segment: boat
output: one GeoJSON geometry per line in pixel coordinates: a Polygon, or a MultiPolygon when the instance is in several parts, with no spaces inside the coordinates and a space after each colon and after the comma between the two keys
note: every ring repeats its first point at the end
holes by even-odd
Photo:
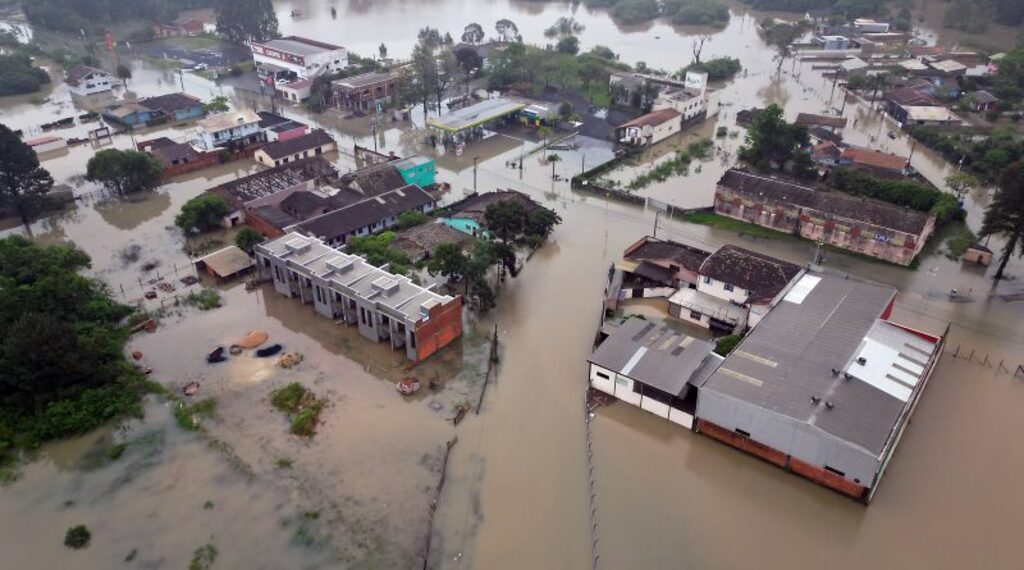
{"type": "Polygon", "coordinates": [[[399,381],[396,386],[397,390],[404,395],[410,395],[415,393],[421,388],[418,379],[411,377],[406,377],[399,381]]]}
{"type": "Polygon", "coordinates": [[[228,358],[224,354],[224,346],[218,346],[212,350],[208,353],[206,358],[208,363],[217,363],[225,361],[228,358]]]}
{"type": "Polygon", "coordinates": [[[283,346],[279,344],[275,344],[268,347],[259,349],[256,352],[256,356],[261,357],[269,357],[275,355],[280,352],[283,348],[283,346]]]}

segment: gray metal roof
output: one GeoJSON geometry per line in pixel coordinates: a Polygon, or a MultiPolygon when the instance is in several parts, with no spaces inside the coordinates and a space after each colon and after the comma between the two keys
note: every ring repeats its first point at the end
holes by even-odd
{"type": "Polygon", "coordinates": [[[829,275],[808,273],[748,335],[727,358],[702,388],[814,426],[840,439],[878,455],[883,452],[907,402],[880,388],[893,363],[901,363],[895,357],[887,364],[869,362],[876,370],[858,372],[855,357],[867,354],[870,362],[878,353],[865,352],[865,344],[883,345],[890,354],[908,354],[916,361],[927,362],[935,345],[879,318],[897,292],[892,288],[829,275]],[[843,371],[852,372],[848,380],[843,371]],[[821,398],[817,404],[811,397],[821,398]],[[833,375],[832,368],[841,372],[833,375]]]}
{"type": "Polygon", "coordinates": [[[654,387],[673,395],[681,395],[687,384],[708,358],[713,348],[713,344],[677,332],[663,325],[633,317],[619,326],[592,354],[589,361],[598,366],[608,369],[646,385],[654,387]]]}
{"type": "Polygon", "coordinates": [[[427,120],[428,126],[451,132],[457,132],[481,125],[519,111],[527,106],[523,103],[501,98],[486,100],[451,112],[441,116],[427,120]]]}

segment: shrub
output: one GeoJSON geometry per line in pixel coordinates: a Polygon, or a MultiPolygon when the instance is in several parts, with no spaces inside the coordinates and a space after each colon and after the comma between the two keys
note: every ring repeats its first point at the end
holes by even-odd
{"type": "Polygon", "coordinates": [[[183,206],[180,213],[175,217],[175,225],[185,231],[208,231],[220,227],[223,217],[232,212],[231,207],[224,198],[216,194],[205,193],[186,202],[183,206]]]}
{"type": "Polygon", "coordinates": [[[255,246],[263,242],[265,238],[261,233],[249,227],[245,227],[235,236],[235,245],[250,255],[253,254],[255,246]]]}
{"type": "Polygon", "coordinates": [[[716,344],[714,351],[717,354],[724,357],[729,355],[742,339],[742,335],[733,334],[726,336],[720,338],[716,344]]]}
{"type": "Polygon", "coordinates": [[[67,530],[64,541],[65,546],[76,550],[88,546],[91,539],[91,533],[85,525],[76,525],[67,530]]]}
{"type": "Polygon", "coordinates": [[[277,409],[286,413],[293,413],[297,410],[302,399],[307,394],[307,389],[298,382],[294,382],[282,388],[275,390],[271,393],[271,404],[277,409]]]}
{"type": "Polygon", "coordinates": [[[212,417],[216,407],[216,401],[212,398],[208,398],[191,405],[186,405],[180,401],[173,413],[178,425],[182,428],[191,431],[198,431],[201,426],[201,418],[206,417],[212,417]]]}
{"type": "Polygon", "coordinates": [[[197,292],[193,292],[186,296],[183,301],[186,305],[196,307],[203,311],[212,310],[221,306],[221,296],[216,290],[205,288],[197,292]]]}

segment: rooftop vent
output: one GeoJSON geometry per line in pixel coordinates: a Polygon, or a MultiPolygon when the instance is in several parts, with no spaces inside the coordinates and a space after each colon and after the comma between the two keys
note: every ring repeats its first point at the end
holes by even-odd
{"type": "Polygon", "coordinates": [[[840,370],[836,368],[832,368],[831,371],[832,375],[834,376],[838,376],[840,372],[840,370]]]}
{"type": "Polygon", "coordinates": [[[310,242],[304,239],[300,238],[295,238],[286,242],[285,245],[288,251],[296,253],[301,252],[308,250],[310,246],[310,242]]]}
{"type": "Polygon", "coordinates": [[[397,290],[399,286],[399,282],[397,280],[390,277],[380,277],[372,282],[372,286],[375,290],[386,294],[390,294],[397,290]]]}
{"type": "Polygon", "coordinates": [[[858,357],[856,360],[857,364],[861,365],[862,366],[866,365],[867,361],[868,360],[864,357],[858,357]]]}
{"type": "Polygon", "coordinates": [[[825,405],[827,409],[832,410],[834,407],[834,403],[830,401],[826,401],[825,404],[825,405]]]}
{"type": "Polygon", "coordinates": [[[338,273],[345,273],[352,269],[354,262],[353,258],[348,257],[338,256],[327,261],[326,264],[329,269],[338,273]]]}
{"type": "Polygon", "coordinates": [[[811,400],[812,404],[816,405],[820,403],[821,399],[820,397],[816,396],[811,396],[811,400]]]}
{"type": "Polygon", "coordinates": [[[852,379],[853,377],[853,375],[847,372],[848,373],[844,373],[844,379],[848,381],[852,379]]]}

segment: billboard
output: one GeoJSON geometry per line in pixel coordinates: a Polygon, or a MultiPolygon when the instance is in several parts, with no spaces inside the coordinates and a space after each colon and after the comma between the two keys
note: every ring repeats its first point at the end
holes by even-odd
{"type": "Polygon", "coordinates": [[[705,92],[708,80],[708,73],[689,71],[686,73],[684,82],[686,89],[695,91],[701,94],[705,92]]]}

